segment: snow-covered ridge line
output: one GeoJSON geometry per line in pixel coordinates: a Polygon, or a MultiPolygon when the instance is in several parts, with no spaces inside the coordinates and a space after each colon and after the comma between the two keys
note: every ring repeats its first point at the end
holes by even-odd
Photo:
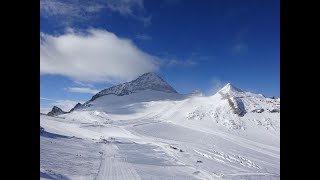
{"type": "Polygon", "coordinates": [[[101,91],[95,95],[87,102],[84,104],[87,104],[102,96],[111,94],[119,96],[127,95],[132,93],[134,92],[146,90],[152,90],[170,93],[176,93],[178,92],[165,81],[155,73],[150,72],[144,74],[140,76],[136,79],[132,81],[124,83],[105,89],[101,91]]]}
{"type": "MultiPolygon", "coordinates": [[[[165,101],[169,100],[173,103],[177,101],[197,99],[197,97],[204,97],[201,99],[206,99],[213,102],[211,99],[214,97],[218,99],[214,106],[216,106],[224,101],[226,106],[225,107],[213,108],[208,106],[206,102],[197,102],[204,105],[209,110],[197,110],[189,112],[184,116],[192,118],[201,119],[206,116],[210,116],[217,121],[221,119],[226,119],[225,115],[221,114],[220,110],[225,109],[223,114],[227,114],[231,113],[236,115],[229,118],[227,123],[231,123],[232,126],[237,127],[241,129],[241,124],[231,122],[240,122],[236,116],[242,117],[248,113],[260,113],[265,112],[276,113],[280,113],[280,99],[270,98],[264,96],[264,95],[244,91],[236,87],[230,83],[227,84],[215,94],[211,96],[204,96],[200,94],[180,94],[174,89],[171,86],[155,73],[145,73],[135,80],[114,86],[110,88],[101,91],[95,95],[88,101],[82,105],[78,103],[69,113],[74,111],[87,109],[96,110],[98,109],[103,111],[109,109],[116,109],[120,107],[119,105],[126,106],[130,104],[141,103],[153,101],[165,101]]],[[[253,120],[257,122],[259,121],[253,120]]]]}
{"type": "MultiPolygon", "coordinates": [[[[199,94],[188,94],[170,93],[153,89],[137,90],[126,95],[120,95],[112,94],[104,95],[90,102],[85,106],[78,104],[73,111],[52,117],[40,114],[40,174],[43,179],[53,178],[62,179],[196,179],[280,179],[280,99],[270,98],[254,93],[242,91],[229,83],[217,93],[211,96],[203,96],[199,94]]],[[[151,80],[146,80],[144,84],[151,80]]]]}

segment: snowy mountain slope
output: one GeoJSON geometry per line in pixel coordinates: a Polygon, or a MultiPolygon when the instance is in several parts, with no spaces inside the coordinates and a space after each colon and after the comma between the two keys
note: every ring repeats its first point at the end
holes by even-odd
{"type": "Polygon", "coordinates": [[[280,102],[274,99],[266,98],[261,95],[243,91],[229,84],[228,84],[212,96],[183,95],[176,93],[170,93],[148,90],[136,92],[126,96],[106,95],[97,99],[87,104],[91,107],[82,108],[83,111],[88,110],[92,111],[97,110],[107,113],[115,120],[152,117],[156,116],[161,119],[166,119],[180,124],[190,126],[202,124],[204,128],[212,125],[216,126],[217,124],[225,127],[229,129],[236,129],[243,130],[251,126],[246,125],[255,125],[278,132],[280,128],[280,102]]]}
{"type": "Polygon", "coordinates": [[[69,112],[69,113],[77,109],[81,108],[82,104],[81,103],[77,103],[69,112]]]}
{"type": "Polygon", "coordinates": [[[262,95],[243,91],[230,84],[228,84],[212,96],[204,96],[198,93],[184,95],[171,91],[142,88],[132,91],[125,95],[114,94],[102,95],[90,101],[86,105],[71,112],[54,117],[40,115],[40,125],[48,133],[54,134],[56,136],[46,136],[40,135],[41,153],[40,171],[43,179],[47,176],[59,176],[72,179],[97,179],[280,179],[280,99],[267,98],[262,95]],[[76,147],[81,147],[81,156],[75,156],[78,151],[76,147]],[[82,173],[88,168],[90,173],[82,173]],[[83,164],[92,164],[91,168],[83,164]]]}
{"type": "Polygon", "coordinates": [[[89,102],[90,102],[102,96],[113,94],[113,95],[120,96],[127,95],[138,91],[149,90],[159,91],[163,92],[172,93],[176,93],[178,92],[174,89],[166,82],[160,77],[157,74],[149,72],[144,74],[140,76],[136,79],[132,81],[117,85],[101,91],[94,96],[92,98],[89,102]]]}

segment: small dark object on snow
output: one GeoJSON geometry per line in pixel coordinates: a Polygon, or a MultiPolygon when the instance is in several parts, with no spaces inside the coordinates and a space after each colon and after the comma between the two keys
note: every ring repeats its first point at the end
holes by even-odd
{"type": "Polygon", "coordinates": [[[170,145],[170,148],[177,150],[177,148],[170,145]]]}
{"type": "Polygon", "coordinates": [[[184,152],[184,151],[180,149],[180,152],[184,152]]]}
{"type": "Polygon", "coordinates": [[[264,112],[264,109],[256,109],[251,112],[261,113],[264,112]]]}
{"type": "Polygon", "coordinates": [[[101,143],[105,143],[106,144],[111,142],[105,139],[102,139],[101,143]]]}
{"type": "Polygon", "coordinates": [[[40,134],[44,133],[45,131],[45,129],[44,128],[40,126],[40,134]]]}
{"type": "Polygon", "coordinates": [[[274,113],[280,113],[280,109],[273,109],[269,110],[269,112],[274,113]]]}
{"type": "Polygon", "coordinates": [[[202,161],[198,160],[197,159],[197,163],[202,163],[202,161]]]}

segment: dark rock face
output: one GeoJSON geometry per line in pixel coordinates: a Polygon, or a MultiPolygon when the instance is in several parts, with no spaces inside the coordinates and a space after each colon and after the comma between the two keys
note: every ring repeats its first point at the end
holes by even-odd
{"type": "Polygon", "coordinates": [[[111,94],[119,96],[127,95],[138,91],[147,90],[152,90],[165,92],[170,93],[176,93],[178,92],[160,77],[157,74],[149,72],[142,75],[135,80],[114,86],[107,89],[101,91],[92,97],[91,100],[84,104],[85,105],[94,100],[102,96],[111,94]]]}
{"type": "Polygon", "coordinates": [[[77,103],[69,112],[69,113],[73,111],[82,107],[82,104],[81,103],[77,103]]]}
{"type": "Polygon", "coordinates": [[[67,113],[63,111],[63,110],[56,106],[54,106],[50,112],[46,114],[49,116],[56,116],[67,113]]]}

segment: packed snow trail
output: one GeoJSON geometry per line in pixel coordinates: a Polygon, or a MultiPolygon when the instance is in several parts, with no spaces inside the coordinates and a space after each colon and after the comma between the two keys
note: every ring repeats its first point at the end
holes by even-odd
{"type": "Polygon", "coordinates": [[[117,152],[118,147],[114,144],[106,144],[105,147],[104,156],[102,159],[98,174],[95,180],[106,180],[110,179],[115,180],[138,180],[142,179],[140,177],[130,163],[127,162],[125,158],[121,157],[117,152]]]}
{"type": "MultiPolygon", "coordinates": [[[[138,91],[130,91],[136,88],[115,89],[115,93],[105,94],[89,102],[73,112],[52,117],[40,114],[40,125],[46,132],[59,135],[53,137],[41,136],[41,168],[42,177],[53,174],[59,174],[71,179],[118,179],[122,180],[131,179],[172,179],[176,180],[195,179],[280,179],[280,102],[257,94],[242,91],[228,84],[213,96],[184,95],[166,92],[168,86],[158,83],[163,87],[161,91],[154,90],[157,86],[149,88],[149,81],[153,82],[155,78],[151,74],[147,82],[139,83],[138,91]],[[227,100],[222,97],[220,93],[227,94],[234,99],[241,98],[241,106],[247,113],[240,117],[234,113],[227,100]],[[262,112],[256,111],[263,108],[262,112]],[[273,108],[276,112],[270,112],[273,108]],[[66,136],[70,138],[58,138],[66,136]]],[[[110,89],[103,92],[110,93],[110,89]]],[[[239,103],[234,102],[238,107],[239,103]]]]}

